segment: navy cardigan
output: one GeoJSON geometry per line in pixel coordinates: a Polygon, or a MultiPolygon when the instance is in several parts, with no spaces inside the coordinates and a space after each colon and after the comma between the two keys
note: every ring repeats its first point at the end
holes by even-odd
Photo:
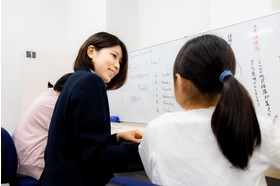
{"type": "Polygon", "coordinates": [[[111,135],[110,117],[108,100],[107,96],[106,87],[102,79],[97,75],[93,73],[88,69],[78,69],[67,81],[56,103],[50,125],[45,155],[45,168],[40,180],[42,186],[59,186],[63,185],[72,186],[93,186],[104,185],[113,177],[113,173],[140,170],[144,170],[138,151],[138,144],[133,143],[122,145],[118,144],[116,140],[116,134],[111,135]]]}

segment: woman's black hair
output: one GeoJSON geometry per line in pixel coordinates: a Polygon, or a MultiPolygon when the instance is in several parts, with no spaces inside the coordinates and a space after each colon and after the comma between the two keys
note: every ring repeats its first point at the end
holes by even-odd
{"type": "Polygon", "coordinates": [[[119,72],[106,86],[107,90],[114,90],[120,88],[125,82],[127,77],[128,63],[128,54],[127,49],[125,45],[119,38],[114,35],[110,34],[106,32],[100,32],[91,36],[84,42],[79,51],[75,61],[74,64],[74,70],[76,70],[79,68],[88,68],[94,71],[94,66],[92,62],[92,59],[88,57],[87,50],[90,45],[93,45],[97,51],[102,50],[100,49],[116,46],[120,46],[122,51],[122,61],[120,64],[120,68],[119,72]]]}
{"type": "Polygon", "coordinates": [[[55,84],[56,85],[52,85],[49,81],[48,84],[48,88],[52,88],[57,91],[61,92],[64,86],[64,85],[68,79],[73,73],[68,73],[64,75],[60,78],[59,78],[55,84]]]}
{"type": "Polygon", "coordinates": [[[219,147],[224,155],[232,164],[234,166],[243,170],[247,168],[249,160],[253,153],[253,151],[261,145],[261,134],[254,106],[250,95],[240,82],[233,76],[235,73],[236,63],[234,53],[228,43],[220,37],[208,34],[197,37],[190,40],[182,47],[175,61],[173,71],[174,81],[176,77],[175,74],[178,73],[184,78],[191,81],[196,87],[202,95],[206,95],[212,100],[216,95],[220,95],[219,99],[211,119],[211,124],[212,130],[217,140],[219,147]],[[223,83],[219,80],[221,73],[226,70],[230,70],[233,75],[228,76],[225,77],[223,83]]]}

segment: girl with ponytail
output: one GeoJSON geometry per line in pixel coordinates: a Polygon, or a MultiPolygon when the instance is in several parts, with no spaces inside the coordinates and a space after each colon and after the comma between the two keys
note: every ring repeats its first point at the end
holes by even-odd
{"type": "Polygon", "coordinates": [[[174,83],[174,91],[176,100],[183,110],[164,114],[153,120],[148,124],[139,148],[140,155],[147,174],[153,183],[166,186],[187,185],[225,185],[229,186],[244,185],[267,185],[263,173],[269,168],[280,169],[280,131],[269,118],[257,116],[251,97],[242,84],[234,77],[236,65],[235,55],[230,46],[225,40],[214,35],[203,35],[190,40],[182,47],[177,56],[173,67],[174,83]]]}

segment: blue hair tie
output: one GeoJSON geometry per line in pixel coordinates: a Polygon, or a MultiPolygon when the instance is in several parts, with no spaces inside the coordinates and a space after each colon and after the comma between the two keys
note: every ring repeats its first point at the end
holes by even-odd
{"type": "Polygon", "coordinates": [[[222,72],[220,76],[220,82],[224,83],[222,82],[224,82],[224,78],[227,76],[229,76],[233,75],[231,71],[230,70],[226,70],[222,72]]]}

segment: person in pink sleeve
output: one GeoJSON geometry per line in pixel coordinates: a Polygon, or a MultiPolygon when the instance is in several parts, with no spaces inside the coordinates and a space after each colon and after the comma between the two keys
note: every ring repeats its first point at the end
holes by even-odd
{"type": "Polygon", "coordinates": [[[18,156],[18,165],[17,174],[25,176],[29,176],[39,180],[45,165],[44,160],[44,154],[47,141],[48,133],[50,122],[55,105],[59,95],[62,90],[64,85],[67,80],[73,73],[67,73],[57,80],[54,86],[50,83],[48,83],[49,88],[53,90],[49,90],[41,94],[30,106],[27,110],[24,115],[21,119],[12,136],[17,150],[18,156]]]}

